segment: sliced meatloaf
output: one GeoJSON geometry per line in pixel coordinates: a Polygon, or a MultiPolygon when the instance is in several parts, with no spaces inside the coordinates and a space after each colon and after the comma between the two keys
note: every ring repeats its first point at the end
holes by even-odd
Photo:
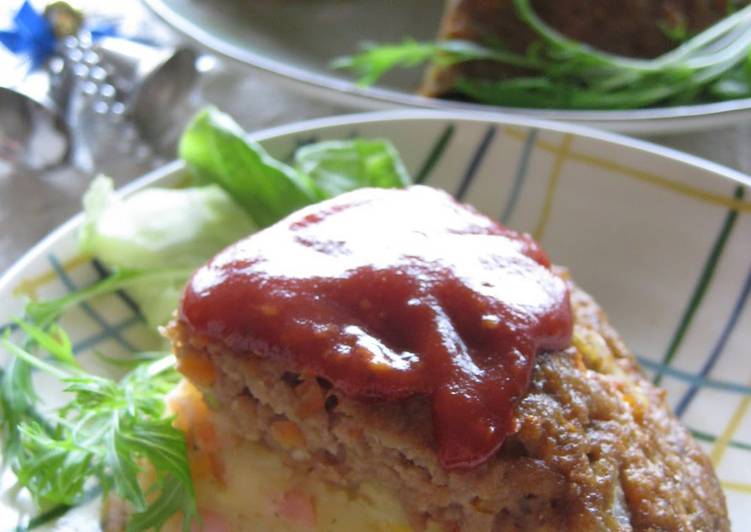
{"type": "MultiPolygon", "coordinates": [[[[568,37],[584,42],[605,51],[626,56],[646,58],[655,57],[677,46],[676,33],[695,34],[728,14],[733,7],[749,3],[745,0],[736,2],[725,0],[601,0],[594,2],[587,0],[533,0],[533,7],[544,21],[568,37]]],[[[439,35],[440,39],[459,39],[482,43],[500,42],[516,52],[523,52],[539,37],[518,18],[512,0],[448,0],[439,35]]],[[[427,96],[444,96],[450,94],[457,76],[482,79],[497,79],[519,74],[505,65],[479,61],[453,66],[438,66],[429,69],[421,90],[427,96]]]]}
{"type": "MultiPolygon", "coordinates": [[[[596,303],[570,280],[565,270],[552,268],[538,244],[431,189],[415,186],[405,191],[358,191],[309,207],[228,249],[195,274],[184,297],[180,314],[166,330],[182,373],[199,390],[208,408],[177,406],[178,424],[187,432],[195,472],[209,471],[218,492],[225,488],[248,503],[268,496],[271,511],[230,529],[254,531],[260,518],[285,531],[285,515],[304,515],[309,530],[330,530],[337,517],[320,485],[348,494],[340,509],[350,511],[352,501],[387,499],[407,517],[401,530],[490,531],[523,530],[729,530],[723,494],[709,460],[669,410],[664,393],[651,385],[596,303]],[[445,429],[437,402],[443,389],[411,388],[413,372],[446,360],[419,348],[428,345],[446,351],[484,387],[458,386],[461,407],[450,421],[462,429],[450,441],[465,449],[475,444],[478,425],[490,439],[501,429],[505,436],[478,460],[458,464],[445,460],[445,429]],[[507,350],[508,335],[531,339],[523,330],[541,307],[558,309],[564,319],[530,334],[564,338],[563,348],[544,348],[531,358],[520,394],[514,393],[508,424],[496,423],[487,400],[524,365],[524,347],[507,350]],[[500,321],[485,306],[497,298],[518,301],[545,284],[557,299],[548,305],[544,291],[532,298],[532,309],[514,304],[500,321]],[[290,480],[281,491],[272,487],[270,461],[282,463],[290,480]],[[378,395],[384,372],[398,378],[397,395],[378,395]],[[364,351],[346,350],[347,330],[354,330],[364,351]],[[430,332],[441,341],[427,344],[421,323],[438,324],[430,332]],[[279,502],[292,497],[296,511],[279,511],[279,502]],[[268,494],[257,494],[264,475],[269,475],[268,494]],[[255,479],[254,490],[235,480],[240,470],[242,479],[255,479]],[[504,381],[483,380],[501,367],[504,381]],[[239,458],[242,454],[269,457],[260,462],[239,458]],[[293,333],[311,330],[305,342],[293,333]],[[432,322],[427,303],[440,319],[432,322]]],[[[391,530],[385,525],[362,526],[361,530],[391,530]]]]}
{"type": "MultiPolygon", "coordinates": [[[[488,463],[468,472],[446,472],[437,461],[429,402],[424,397],[395,402],[369,403],[351,399],[316,375],[297,375],[275,361],[248,353],[233,353],[221,344],[194,335],[181,321],[173,322],[167,330],[183,372],[210,400],[213,421],[242,440],[256,441],[280,454],[290,466],[331,483],[351,489],[374,480],[401,501],[416,531],[430,521],[442,524],[449,531],[564,530],[729,530],[723,494],[707,457],[670,412],[663,393],[644,378],[635,361],[593,300],[572,284],[576,324],[573,347],[565,351],[545,354],[537,358],[531,387],[516,410],[518,429],[488,463]]],[[[212,454],[223,468],[233,468],[233,463],[222,463],[221,448],[212,454]]]]}

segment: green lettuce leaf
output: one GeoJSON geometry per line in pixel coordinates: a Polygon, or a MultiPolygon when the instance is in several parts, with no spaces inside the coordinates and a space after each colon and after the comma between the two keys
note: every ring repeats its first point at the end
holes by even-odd
{"type": "MultiPolygon", "coordinates": [[[[97,177],[92,183],[84,198],[85,219],[81,233],[81,249],[98,257],[110,270],[156,270],[166,268],[190,270],[197,267],[223,248],[254,231],[255,227],[246,213],[218,186],[212,185],[182,189],[148,188],[122,199],[114,192],[112,181],[104,177],[97,177]]],[[[139,305],[150,324],[157,325],[167,321],[178,302],[186,277],[144,279],[128,286],[128,292],[139,305]]]]}
{"type": "Polygon", "coordinates": [[[390,188],[406,186],[411,182],[397,151],[389,141],[381,139],[357,139],[341,141],[328,141],[311,144],[296,150],[294,168],[271,157],[259,144],[246,140],[246,132],[227,115],[214,108],[207,108],[199,113],[184,132],[179,149],[180,155],[200,181],[218,184],[241,205],[259,227],[267,227],[301,207],[362,187],[379,187],[390,188]]]}
{"type": "Polygon", "coordinates": [[[85,221],[81,233],[81,249],[96,256],[112,271],[139,271],[138,278],[127,286],[128,292],[139,305],[150,324],[159,325],[168,320],[179,300],[187,276],[175,275],[148,278],[147,272],[168,269],[172,272],[196,268],[226,246],[253,232],[256,228],[268,226],[301,207],[362,187],[396,188],[409,185],[410,179],[397,151],[390,142],[380,139],[358,139],[320,142],[304,146],[296,152],[293,167],[273,158],[258,144],[245,140],[246,133],[228,116],[213,108],[207,108],[199,113],[185,131],[180,144],[180,154],[199,179],[200,186],[181,189],[147,188],[123,199],[115,194],[111,180],[101,177],[94,180],[84,198],[85,221]]]}
{"type": "Polygon", "coordinates": [[[297,150],[295,157],[295,165],[301,172],[310,176],[327,198],[362,187],[397,188],[409,185],[411,180],[395,148],[389,141],[381,139],[353,139],[341,141],[327,141],[306,145],[297,150]]]}
{"type": "Polygon", "coordinates": [[[184,132],[179,145],[179,154],[189,168],[203,181],[220,185],[251,217],[260,228],[268,226],[299,208],[323,199],[310,177],[271,157],[259,144],[246,140],[246,133],[232,118],[212,107],[200,111],[184,132]]]}

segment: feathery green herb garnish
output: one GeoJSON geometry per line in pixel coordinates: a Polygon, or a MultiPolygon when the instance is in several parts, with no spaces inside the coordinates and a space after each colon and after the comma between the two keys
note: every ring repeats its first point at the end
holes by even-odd
{"type": "Polygon", "coordinates": [[[105,494],[112,491],[133,507],[134,515],[128,526],[130,530],[158,529],[177,512],[182,512],[185,531],[196,514],[194,495],[189,470],[184,436],[172,423],[167,414],[164,398],[180,379],[170,355],[138,365],[118,381],[89,373],[81,367],[74,355],[70,341],[59,326],[51,325],[47,331],[30,322],[18,321],[19,328],[27,336],[23,346],[5,337],[0,342],[4,348],[24,370],[21,378],[6,370],[1,384],[12,391],[4,396],[11,400],[2,402],[2,424],[5,435],[14,434],[14,438],[5,440],[4,459],[13,469],[21,485],[27,488],[39,506],[61,505],[72,506],[86,498],[87,491],[95,482],[105,494]],[[32,368],[59,379],[73,399],[50,413],[40,413],[30,377],[32,368]],[[42,351],[45,357],[32,351],[42,351]]]}
{"type": "Polygon", "coordinates": [[[688,38],[677,48],[654,59],[633,59],[610,54],[564,36],[539,18],[529,0],[513,0],[519,19],[536,33],[539,40],[524,53],[516,53],[504,47],[502,43],[482,44],[458,40],[446,40],[430,43],[407,40],[400,44],[367,45],[356,55],[335,60],[332,66],[353,70],[361,85],[371,85],[387,72],[396,68],[409,68],[430,62],[444,66],[480,60],[517,67],[524,73],[512,78],[487,80],[458,77],[452,88],[454,92],[482,103],[520,107],[574,109],[632,109],[660,104],[676,105],[694,102],[751,97],[751,6],[739,10],[695,36],[688,38]]]}

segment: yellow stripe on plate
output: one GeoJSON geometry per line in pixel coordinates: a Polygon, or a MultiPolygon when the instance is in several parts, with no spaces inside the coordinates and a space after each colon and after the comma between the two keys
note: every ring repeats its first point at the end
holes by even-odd
{"type": "MultiPolygon", "coordinates": [[[[35,299],[37,295],[37,290],[43,286],[48,284],[58,279],[57,275],[52,269],[42,274],[24,279],[13,289],[12,294],[15,296],[25,295],[31,299],[35,299]]],[[[84,254],[73,257],[62,263],[63,271],[70,272],[92,260],[92,255],[84,254]]]]}
{"type": "Polygon", "coordinates": [[[556,147],[556,157],[550,173],[546,195],[544,203],[538,223],[533,232],[534,240],[541,241],[543,237],[549,221],[554,198],[562,168],[570,152],[570,147],[573,141],[573,135],[566,134],[561,143],[560,147],[556,147]]]}
{"type": "MultiPolygon", "coordinates": [[[[576,151],[568,151],[567,158],[592,166],[637,179],[663,188],[668,189],[704,202],[721,206],[744,213],[751,213],[751,202],[711,192],[649,172],[637,169],[617,162],[576,151]]],[[[543,140],[538,140],[536,146],[545,151],[556,154],[560,151],[561,147],[543,140]]],[[[520,140],[526,139],[526,134],[522,131],[508,126],[504,131],[509,137],[520,140]]]]}
{"type": "Polygon", "coordinates": [[[729,490],[741,492],[751,494],[751,484],[742,483],[729,481],[721,481],[721,485],[724,489],[729,490]]]}
{"type": "Polygon", "coordinates": [[[710,458],[716,469],[719,466],[730,442],[738,429],[743,419],[748,412],[751,405],[751,396],[745,396],[741,401],[723,431],[716,440],[710,454],[710,458]]]}

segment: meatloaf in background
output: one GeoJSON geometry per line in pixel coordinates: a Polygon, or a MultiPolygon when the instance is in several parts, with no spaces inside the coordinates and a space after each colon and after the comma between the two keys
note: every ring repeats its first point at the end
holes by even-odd
{"type": "MultiPolygon", "coordinates": [[[[728,14],[732,5],[738,6],[748,4],[748,0],[532,0],[535,10],[544,21],[565,35],[605,51],[621,55],[645,58],[655,57],[675,47],[677,43],[668,35],[671,28],[684,28],[689,35],[701,31],[728,14]]],[[[538,40],[536,34],[518,19],[512,0],[448,0],[439,35],[440,39],[459,39],[482,43],[498,41],[518,52],[524,52],[530,44],[538,40]]],[[[473,62],[451,67],[431,67],[420,91],[427,96],[444,96],[449,94],[457,76],[492,80],[507,77],[510,71],[508,66],[495,63],[473,62]]]]}
{"type": "Polygon", "coordinates": [[[194,334],[182,321],[173,322],[167,330],[182,372],[209,398],[215,422],[233,430],[237,438],[258,441],[282,454],[292,467],[347,488],[364,481],[375,481],[399,497],[417,531],[428,522],[443,524],[447,531],[566,530],[690,530],[729,531],[724,497],[710,462],[667,407],[664,392],[652,386],[594,301],[571,283],[575,324],[573,346],[565,351],[538,355],[530,389],[516,409],[517,432],[507,438],[499,452],[485,464],[468,471],[445,471],[437,461],[429,397],[383,402],[364,402],[349,398],[318,376],[291,373],[277,360],[231,351],[222,344],[194,334]],[[280,434],[278,426],[295,427],[293,439],[280,434]]]}

